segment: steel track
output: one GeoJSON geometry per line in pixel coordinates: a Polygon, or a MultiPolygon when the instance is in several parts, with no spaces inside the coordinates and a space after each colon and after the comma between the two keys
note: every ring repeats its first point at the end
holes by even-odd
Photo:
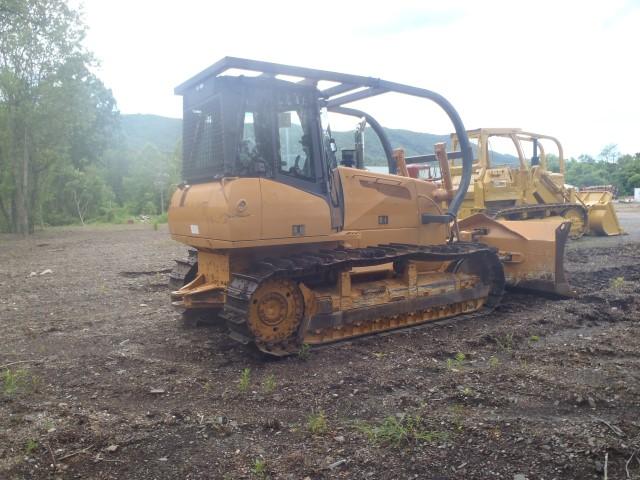
{"type": "MultiPolygon", "coordinates": [[[[480,308],[464,315],[466,318],[484,315],[493,310],[499,302],[504,292],[504,274],[495,249],[479,243],[458,242],[453,244],[425,246],[402,244],[392,244],[360,249],[336,249],[269,259],[259,262],[253,272],[233,273],[227,291],[225,307],[221,316],[225,319],[232,338],[244,344],[252,342],[261,350],[272,355],[285,355],[297,352],[304,340],[304,331],[299,331],[297,335],[278,343],[266,343],[255,337],[247,324],[252,295],[263,282],[274,279],[289,279],[299,282],[317,283],[321,279],[335,279],[340,272],[348,271],[355,267],[371,266],[388,263],[401,264],[411,260],[449,262],[453,265],[460,264],[464,259],[475,263],[482,284],[488,287],[486,299],[480,308]]],[[[414,327],[427,321],[420,321],[413,324],[401,325],[401,329],[414,327]]],[[[335,338],[330,343],[354,338],[354,335],[347,335],[342,338],[335,338]]],[[[372,330],[363,335],[378,333],[373,324],[376,319],[371,318],[372,330]]],[[[403,311],[395,316],[419,313],[403,311]]],[[[400,307],[409,300],[395,302],[400,307]]],[[[431,299],[437,302],[437,295],[431,299]]],[[[385,327],[383,331],[388,331],[390,327],[385,327]]],[[[300,327],[304,328],[305,322],[300,327]]]]}

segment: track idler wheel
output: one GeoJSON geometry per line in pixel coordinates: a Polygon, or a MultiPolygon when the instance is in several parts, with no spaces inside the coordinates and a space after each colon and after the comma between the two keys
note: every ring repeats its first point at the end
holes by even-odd
{"type": "Polygon", "coordinates": [[[304,316],[304,300],[301,290],[294,281],[283,279],[272,279],[260,284],[251,297],[247,325],[254,337],[256,344],[261,348],[270,344],[278,344],[294,338],[304,316]]]}

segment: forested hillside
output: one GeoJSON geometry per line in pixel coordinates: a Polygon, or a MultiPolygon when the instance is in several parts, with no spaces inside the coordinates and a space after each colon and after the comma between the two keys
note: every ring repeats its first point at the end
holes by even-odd
{"type": "MultiPolygon", "coordinates": [[[[35,190],[31,197],[35,208],[30,219],[30,228],[94,221],[109,222],[123,222],[141,215],[161,215],[165,213],[171,193],[181,179],[181,120],[153,115],[120,115],[115,109],[102,114],[104,118],[81,144],[79,137],[73,138],[68,151],[62,149],[39,168],[40,178],[30,187],[35,190]]],[[[583,156],[567,160],[567,183],[579,186],[614,183],[622,194],[630,194],[634,186],[640,186],[640,156],[623,155],[615,162],[583,156]]],[[[448,141],[448,137],[404,130],[386,129],[393,148],[403,147],[408,156],[432,153],[434,143],[448,141]]],[[[13,205],[11,182],[13,178],[10,170],[4,170],[4,185],[0,191],[0,205],[3,209],[0,227],[5,231],[16,231],[8,205],[13,205]]],[[[365,151],[368,166],[386,165],[384,153],[374,132],[368,129],[365,133],[365,151]]],[[[332,132],[340,148],[353,148],[354,141],[353,132],[332,132]]],[[[500,163],[515,163],[515,157],[494,153],[493,160],[500,163]]],[[[2,157],[6,163],[10,158],[2,157]]]]}
{"type": "Polygon", "coordinates": [[[152,145],[162,151],[174,151],[176,146],[181,139],[182,131],[182,120],[179,119],[147,114],[135,114],[131,115],[121,115],[121,129],[126,146],[133,150],[139,150],[148,145],[152,145]]]}
{"type": "MultiPolygon", "coordinates": [[[[138,115],[121,115],[121,122],[122,135],[127,147],[132,150],[138,150],[147,145],[153,145],[161,151],[172,151],[180,140],[182,120],[178,119],[152,115],[136,114],[138,115]]],[[[432,153],[434,144],[440,142],[448,142],[450,136],[416,132],[399,129],[385,129],[388,137],[393,148],[403,148],[407,156],[432,153]]],[[[382,147],[375,133],[368,127],[365,133],[365,139],[366,161],[368,165],[387,165],[382,147]]],[[[333,131],[332,134],[339,148],[354,148],[354,131],[333,131]]],[[[499,163],[516,163],[516,157],[495,152],[493,156],[494,160],[499,163]]]]}

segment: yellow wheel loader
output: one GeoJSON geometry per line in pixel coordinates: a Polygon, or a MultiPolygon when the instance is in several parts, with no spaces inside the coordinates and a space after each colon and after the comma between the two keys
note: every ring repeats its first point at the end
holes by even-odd
{"type": "MultiPolygon", "coordinates": [[[[477,157],[473,163],[473,179],[459,211],[460,219],[481,211],[495,219],[514,220],[554,220],[561,218],[571,222],[570,237],[575,239],[585,235],[623,235],[612,201],[613,197],[612,191],[602,188],[595,190],[580,191],[565,184],[565,167],[562,145],[555,137],[527,132],[513,128],[484,128],[466,132],[476,147],[477,157]],[[506,165],[496,165],[492,160],[491,142],[495,139],[507,139],[518,159],[518,166],[506,165]],[[555,173],[548,169],[545,142],[554,144],[558,154],[559,172],[555,173]],[[525,154],[525,147],[531,147],[531,157],[525,154]]],[[[459,183],[462,173],[462,167],[457,159],[451,158],[451,169],[455,184],[459,183]]],[[[457,134],[452,134],[453,149],[459,144],[457,134]]],[[[407,163],[413,162],[412,158],[406,158],[407,163]]]]}
{"type": "Polygon", "coordinates": [[[169,227],[172,238],[191,247],[188,259],[179,261],[171,275],[173,305],[184,312],[205,312],[226,321],[231,337],[244,344],[252,343],[265,353],[280,356],[297,352],[303,344],[322,344],[415,325],[459,315],[471,316],[491,311],[501,299],[505,284],[560,294],[570,294],[563,270],[563,250],[569,230],[569,222],[541,222],[524,226],[519,222],[499,222],[479,214],[457,223],[457,216],[472,178],[472,153],[462,120],[448,101],[432,91],[373,78],[237,58],[226,57],[176,88],[184,103],[183,144],[183,182],[173,195],[169,211],[169,227]],[[384,131],[371,115],[344,105],[388,92],[395,92],[430,100],[445,111],[457,133],[462,161],[457,190],[396,174],[397,165],[384,131]],[[365,170],[363,141],[339,153],[327,121],[327,112],[358,117],[360,135],[368,123],[384,147],[391,174],[380,174],[365,170]]]}

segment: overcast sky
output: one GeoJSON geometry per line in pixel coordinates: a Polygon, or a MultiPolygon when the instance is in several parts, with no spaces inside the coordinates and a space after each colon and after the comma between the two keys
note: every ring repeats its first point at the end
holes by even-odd
{"type": "MultiPolygon", "coordinates": [[[[567,156],[597,155],[606,144],[616,143],[621,153],[640,153],[640,0],[575,1],[384,1],[231,1],[83,0],[84,17],[89,29],[87,44],[101,62],[98,74],[113,92],[122,113],[149,113],[174,117],[181,117],[181,99],[173,94],[174,87],[224,56],[237,56],[384,78],[434,90],[448,98],[459,112],[467,128],[492,127],[516,127],[556,136],[563,142],[567,156]]],[[[386,126],[435,133],[447,133],[452,129],[446,118],[429,102],[382,97],[359,104],[386,126]]]]}

